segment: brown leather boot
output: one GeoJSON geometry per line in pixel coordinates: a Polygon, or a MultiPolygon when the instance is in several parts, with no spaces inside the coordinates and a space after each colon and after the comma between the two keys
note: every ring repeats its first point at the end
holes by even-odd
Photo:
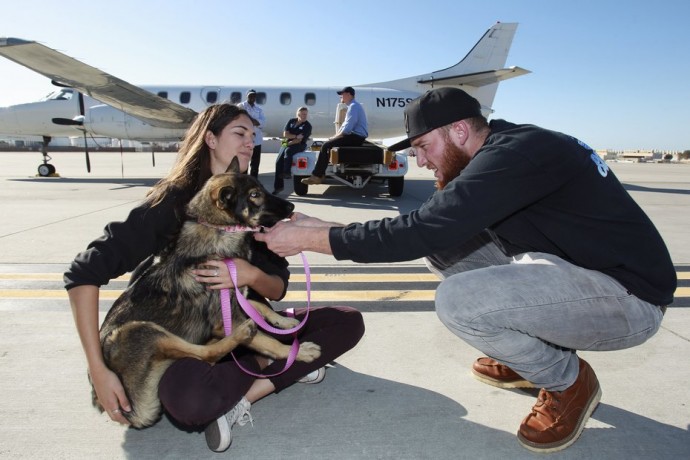
{"type": "Polygon", "coordinates": [[[501,388],[534,388],[533,384],[523,378],[507,366],[499,363],[492,358],[484,357],[480,357],[473,363],[472,370],[473,377],[486,384],[501,388]]]}
{"type": "Polygon", "coordinates": [[[542,388],[532,411],[523,421],[518,432],[518,440],[526,448],[535,452],[546,453],[558,451],[566,448],[575,442],[581,433],[588,419],[600,401],[601,395],[601,389],[597,378],[591,367],[584,360],[579,359],[579,374],[574,384],[562,392],[550,392],[542,388]]]}
{"type": "Polygon", "coordinates": [[[302,183],[308,185],[315,185],[323,183],[324,179],[324,177],[315,176],[313,174],[308,177],[301,180],[302,183]]]}

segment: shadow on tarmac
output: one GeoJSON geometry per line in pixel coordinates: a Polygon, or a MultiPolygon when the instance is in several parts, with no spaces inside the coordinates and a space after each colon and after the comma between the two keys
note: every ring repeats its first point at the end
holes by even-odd
{"type": "Polygon", "coordinates": [[[27,182],[35,184],[50,184],[56,181],[67,184],[109,184],[120,185],[130,187],[150,187],[157,183],[161,178],[105,178],[101,177],[97,178],[67,178],[63,177],[57,178],[41,178],[37,177],[35,178],[7,179],[8,182],[27,182]]]}
{"type": "Polygon", "coordinates": [[[630,184],[623,183],[623,187],[629,192],[643,192],[662,193],[671,194],[686,195],[690,195],[690,190],[681,188],[668,188],[648,187],[630,184]]]}
{"type": "MultiPolygon", "coordinates": [[[[236,426],[233,432],[233,443],[225,455],[235,458],[264,458],[299,459],[308,458],[353,459],[535,458],[543,458],[543,454],[534,454],[519,446],[515,434],[491,428],[469,420],[467,410],[451,399],[432,391],[355,372],[339,365],[328,371],[328,378],[318,386],[295,385],[252,406],[254,425],[236,426]]],[[[588,439],[550,457],[557,458],[671,458],[679,452],[688,451],[689,432],[607,404],[600,404],[582,435],[588,439]]],[[[122,447],[127,458],[218,458],[218,454],[206,450],[204,433],[186,433],[177,429],[166,418],[147,430],[126,430],[122,447]]],[[[487,390],[487,405],[491,403],[487,390]]]]}
{"type": "MultiPolygon", "coordinates": [[[[295,385],[276,395],[270,396],[252,406],[253,426],[234,427],[232,445],[226,454],[234,458],[278,458],[282,459],[325,458],[331,459],[346,458],[358,459],[373,458],[448,458],[448,454],[471,439],[488,439],[513,438],[513,443],[506,439],[504,443],[514,447],[514,436],[464,420],[467,412],[462,405],[438,393],[417,387],[355,372],[342,366],[328,369],[327,378],[319,385],[295,385]],[[420,429],[420,420],[425,420],[424,428],[420,429]]],[[[203,433],[186,433],[175,428],[166,417],[154,427],[141,431],[130,429],[126,433],[122,448],[129,458],[174,456],[180,458],[218,458],[207,449],[203,433]]]]}

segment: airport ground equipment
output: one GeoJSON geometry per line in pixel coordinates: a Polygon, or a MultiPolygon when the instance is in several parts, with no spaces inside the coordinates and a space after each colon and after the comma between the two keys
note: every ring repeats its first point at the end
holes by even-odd
{"type": "MultiPolygon", "coordinates": [[[[384,147],[367,141],[361,147],[333,147],[330,151],[329,164],[326,170],[324,184],[342,184],[357,189],[361,189],[371,182],[383,181],[387,183],[389,195],[393,197],[401,196],[404,188],[404,177],[408,170],[408,157],[403,153],[397,153],[388,150],[384,147]]],[[[309,150],[293,155],[291,172],[294,184],[294,193],[302,197],[308,193],[308,185],[302,183],[301,180],[310,176],[317,161],[321,143],[315,141],[309,150]]]]}

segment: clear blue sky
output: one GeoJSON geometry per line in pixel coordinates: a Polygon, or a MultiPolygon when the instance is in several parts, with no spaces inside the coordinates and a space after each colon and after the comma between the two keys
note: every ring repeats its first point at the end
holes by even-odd
{"type": "MultiPolygon", "coordinates": [[[[507,63],[529,69],[533,73],[501,83],[496,97],[493,117],[534,124],[566,132],[599,149],[690,149],[690,6],[688,0],[589,0],[567,1],[549,0],[437,1],[381,0],[325,0],[285,1],[185,0],[51,1],[27,0],[5,5],[0,16],[0,35],[38,41],[134,84],[283,85],[342,86],[384,81],[442,69],[458,62],[495,21],[520,23],[507,63]]],[[[0,106],[37,100],[53,89],[47,79],[0,57],[0,106]]]]}

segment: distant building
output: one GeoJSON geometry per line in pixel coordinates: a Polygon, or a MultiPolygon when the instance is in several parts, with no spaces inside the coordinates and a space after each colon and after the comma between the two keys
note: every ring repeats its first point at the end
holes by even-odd
{"type": "MultiPolygon", "coordinates": [[[[123,140],[100,137],[95,138],[90,136],[86,138],[87,145],[90,150],[96,150],[100,149],[107,150],[120,149],[120,147],[128,151],[149,151],[153,148],[157,151],[176,151],[178,146],[177,142],[161,143],[145,143],[129,140],[123,140]]],[[[0,147],[4,150],[12,149],[40,151],[43,145],[43,140],[41,136],[2,136],[0,139],[0,147]]],[[[80,150],[84,148],[85,140],[83,136],[76,136],[72,137],[55,137],[51,139],[48,150],[80,150]]]]}
{"type": "Polygon", "coordinates": [[[623,160],[641,162],[678,162],[681,158],[682,151],[662,150],[655,150],[637,149],[621,150],[607,149],[603,150],[601,149],[595,151],[603,160],[610,161],[623,160]]]}

